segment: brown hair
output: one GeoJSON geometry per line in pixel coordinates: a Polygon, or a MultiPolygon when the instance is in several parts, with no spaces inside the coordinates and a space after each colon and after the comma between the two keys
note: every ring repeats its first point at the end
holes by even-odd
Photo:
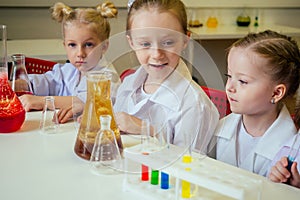
{"type": "Polygon", "coordinates": [[[137,12],[138,12],[143,9],[146,10],[150,10],[148,9],[153,8],[161,12],[169,12],[173,14],[178,20],[181,24],[184,35],[188,33],[187,26],[187,17],[185,5],[179,0],[136,0],[130,5],[127,18],[127,22],[126,29],[128,35],[129,33],[130,28],[131,30],[132,18],[137,12]]]}
{"type": "Polygon", "coordinates": [[[298,99],[295,110],[294,121],[298,129],[300,128],[300,99],[298,99]]]}
{"type": "Polygon", "coordinates": [[[60,2],[56,2],[54,6],[50,8],[52,14],[52,18],[58,22],[62,23],[63,38],[64,36],[64,29],[68,26],[73,23],[84,23],[89,25],[91,29],[95,31],[101,41],[103,41],[109,38],[110,30],[110,25],[107,18],[113,18],[117,16],[118,12],[113,3],[107,2],[97,5],[95,9],[93,8],[78,8],[74,9],[60,2]]]}
{"type": "Polygon", "coordinates": [[[258,33],[250,33],[245,37],[239,40],[232,45],[229,50],[234,47],[241,48],[247,48],[268,60],[268,65],[264,65],[263,71],[271,77],[275,82],[283,84],[287,86],[287,91],[284,97],[290,96],[290,97],[294,96],[299,86],[300,80],[300,55],[299,48],[296,42],[290,37],[278,33],[270,30],[266,30],[266,31],[258,33]]]}

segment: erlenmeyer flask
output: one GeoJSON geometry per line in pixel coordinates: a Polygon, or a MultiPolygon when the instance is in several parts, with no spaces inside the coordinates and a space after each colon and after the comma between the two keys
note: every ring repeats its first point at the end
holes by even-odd
{"type": "Polygon", "coordinates": [[[40,129],[42,133],[50,134],[54,134],[58,132],[59,125],[57,113],[55,106],[55,101],[53,96],[49,96],[45,97],[45,104],[42,113],[42,117],[40,123],[40,129]]]}
{"type": "Polygon", "coordinates": [[[6,32],[6,25],[0,25],[0,133],[8,133],[16,131],[21,127],[25,119],[25,111],[20,101],[16,95],[11,88],[8,82],[7,54],[6,41],[7,37],[6,32]]]}
{"type": "Polygon", "coordinates": [[[97,174],[104,174],[102,175],[114,174],[121,170],[123,165],[122,160],[117,142],[114,132],[110,129],[111,120],[111,116],[109,115],[102,115],[101,114],[100,119],[101,128],[97,135],[91,156],[90,161],[92,172],[96,173],[97,174]]]}
{"type": "Polygon", "coordinates": [[[27,72],[25,65],[25,55],[23,54],[15,54],[11,56],[13,64],[11,72],[10,79],[12,82],[11,86],[12,86],[13,91],[15,92],[17,96],[20,96],[24,94],[33,94],[33,92],[31,84],[28,77],[27,72]]]}
{"type": "Polygon", "coordinates": [[[110,96],[110,87],[112,74],[109,72],[92,71],[87,73],[87,98],[84,109],[80,124],[74,149],[75,153],[80,157],[89,161],[95,141],[96,136],[100,128],[100,115],[110,115],[112,119],[111,120],[111,129],[115,134],[119,149],[121,154],[122,154],[123,147],[121,139],[120,132],[115,121],[113,112],[112,103],[110,96]]]}

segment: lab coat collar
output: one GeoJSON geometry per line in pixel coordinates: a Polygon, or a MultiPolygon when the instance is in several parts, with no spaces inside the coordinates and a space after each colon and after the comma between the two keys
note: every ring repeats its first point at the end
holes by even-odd
{"type": "Polygon", "coordinates": [[[263,136],[260,141],[257,145],[256,149],[256,153],[270,159],[273,159],[276,154],[281,147],[283,146],[282,144],[294,135],[297,131],[293,121],[288,110],[285,105],[284,105],[278,117],[275,121],[268,129],[263,136]],[[271,145],[270,141],[272,141],[271,145]],[[265,147],[268,146],[268,148],[265,147]]]}
{"type": "Polygon", "coordinates": [[[230,114],[223,118],[219,121],[219,124],[216,131],[216,136],[224,138],[228,140],[230,140],[237,132],[237,127],[239,127],[238,125],[240,122],[242,118],[240,114],[230,113],[232,114],[230,114]],[[227,120],[231,123],[226,123],[227,121],[227,120]],[[223,129],[225,130],[227,131],[223,131],[223,129]]]}
{"type": "MultiPolygon", "coordinates": [[[[288,110],[285,105],[284,105],[280,112],[278,117],[268,129],[263,136],[255,148],[255,153],[256,153],[269,159],[273,159],[276,154],[281,147],[283,143],[293,136],[297,132],[293,121],[288,110]],[[272,142],[270,145],[270,141],[272,142]],[[265,147],[268,146],[268,148],[265,147]]],[[[224,138],[228,140],[232,138],[237,132],[238,123],[242,123],[242,115],[238,114],[231,113],[231,114],[221,120],[216,133],[218,137],[224,138]],[[232,123],[225,123],[225,120],[230,120],[232,123]],[[222,131],[222,129],[226,130],[228,131],[222,131]]]]}
{"type": "MultiPolygon", "coordinates": [[[[156,92],[151,96],[149,100],[158,104],[160,104],[172,110],[177,111],[179,110],[187,89],[190,85],[192,81],[192,77],[185,63],[180,59],[179,64],[169,77],[164,81],[156,92]]],[[[147,76],[147,72],[141,67],[136,71],[135,76],[140,78],[135,78],[131,85],[128,85],[128,90],[132,90],[131,97],[133,98],[133,94],[144,82],[147,76]]]]}

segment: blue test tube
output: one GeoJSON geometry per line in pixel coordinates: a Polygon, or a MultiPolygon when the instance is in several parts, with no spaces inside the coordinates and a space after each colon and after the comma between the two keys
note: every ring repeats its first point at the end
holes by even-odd
{"type": "Polygon", "coordinates": [[[163,172],[161,172],[161,189],[169,189],[169,175],[167,173],[163,172]]]}

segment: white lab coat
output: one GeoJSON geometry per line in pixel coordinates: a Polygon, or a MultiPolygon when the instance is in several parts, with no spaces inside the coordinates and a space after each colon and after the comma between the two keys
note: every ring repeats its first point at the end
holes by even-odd
{"type": "MultiPolygon", "coordinates": [[[[29,74],[29,79],[33,87],[33,91],[35,95],[40,96],[74,96],[78,95],[79,98],[84,102],[86,101],[86,97],[87,85],[86,76],[80,77],[80,72],[70,63],[61,64],[59,63],[54,65],[52,70],[47,72],[43,74],[29,74]]],[[[116,95],[116,91],[120,84],[120,78],[113,65],[105,61],[105,59],[102,59],[97,66],[89,71],[110,71],[113,75],[113,79],[111,83],[111,96],[113,100],[116,95]]]]}
{"type": "Polygon", "coordinates": [[[272,160],[276,154],[287,140],[292,137],[296,132],[296,128],[288,110],[284,105],[278,117],[264,134],[259,141],[256,146],[252,148],[247,157],[241,166],[238,166],[236,142],[237,128],[242,122],[242,115],[233,113],[220,120],[220,121],[216,130],[217,141],[216,152],[216,159],[227,163],[261,175],[266,176],[272,160]]]}
{"type": "Polygon", "coordinates": [[[193,141],[193,148],[202,151],[202,153],[206,153],[207,146],[213,134],[219,118],[219,114],[215,106],[198,84],[193,81],[189,71],[185,63],[181,60],[176,69],[161,85],[157,91],[151,95],[150,99],[145,99],[139,102],[136,101],[136,92],[143,84],[147,76],[146,71],[141,67],[133,74],[126,77],[118,90],[116,100],[114,107],[114,112],[125,112],[141,119],[150,119],[150,123],[153,124],[163,123],[167,127],[167,131],[170,143],[181,146],[186,146],[192,139],[193,141]],[[184,135],[190,135],[187,137],[184,135]]]}

